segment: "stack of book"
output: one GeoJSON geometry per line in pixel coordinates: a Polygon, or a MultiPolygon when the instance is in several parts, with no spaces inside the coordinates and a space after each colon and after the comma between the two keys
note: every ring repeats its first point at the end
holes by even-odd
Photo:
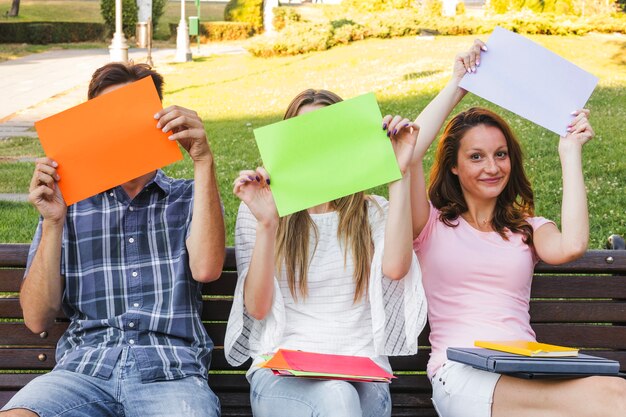
{"type": "Polygon", "coordinates": [[[447,349],[447,356],[450,360],[470,365],[475,368],[522,378],[561,377],[569,377],[599,375],[619,375],[620,362],[599,357],[579,353],[578,349],[529,341],[517,341],[475,341],[475,348],[456,348],[452,347],[447,349]]]}
{"type": "Polygon", "coordinates": [[[369,358],[365,357],[325,354],[279,349],[275,354],[260,366],[271,369],[275,375],[293,377],[302,377],[324,379],[335,379],[362,382],[382,382],[389,383],[394,376],[383,369],[369,358]]]}

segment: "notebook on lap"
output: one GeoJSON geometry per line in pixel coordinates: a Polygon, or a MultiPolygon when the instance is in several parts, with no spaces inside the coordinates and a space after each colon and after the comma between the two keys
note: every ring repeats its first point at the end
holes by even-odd
{"type": "Polygon", "coordinates": [[[481,348],[447,348],[447,359],[466,364],[478,369],[525,378],[534,378],[558,376],[619,375],[620,364],[616,361],[584,354],[580,354],[576,357],[541,358],[524,356],[481,348]]]}

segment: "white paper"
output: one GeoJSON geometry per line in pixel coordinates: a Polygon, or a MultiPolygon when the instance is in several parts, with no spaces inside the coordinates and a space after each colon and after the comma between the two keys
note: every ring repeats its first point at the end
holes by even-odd
{"type": "Polygon", "coordinates": [[[545,48],[522,36],[496,26],[487,43],[488,52],[481,52],[480,65],[475,73],[467,73],[461,81],[459,86],[560,135],[567,135],[566,129],[573,117],[571,112],[583,108],[598,82],[598,78],[545,48]]]}

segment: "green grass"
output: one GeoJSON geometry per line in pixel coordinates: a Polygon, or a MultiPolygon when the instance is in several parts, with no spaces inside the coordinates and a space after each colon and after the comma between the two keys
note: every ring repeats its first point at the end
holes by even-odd
{"type": "Polygon", "coordinates": [[[5,243],[16,243],[29,242],[32,240],[33,234],[38,222],[38,215],[36,210],[28,203],[17,203],[0,201],[0,237],[0,242],[5,243]]]}
{"type": "MultiPolygon", "coordinates": [[[[451,62],[455,54],[471,45],[473,37],[438,37],[433,42],[406,38],[387,40],[373,39],[322,52],[300,56],[259,59],[244,55],[218,56],[196,59],[193,63],[177,64],[159,68],[166,80],[165,105],[177,104],[196,109],[203,119],[215,157],[220,191],[225,205],[228,244],[232,245],[234,225],[238,202],[232,193],[232,182],[239,170],[255,167],[261,163],[253,136],[252,129],[280,120],[289,101],[304,88],[327,88],[347,98],[371,91],[375,91],[383,113],[403,114],[413,119],[444,85],[449,76],[451,62]]],[[[590,35],[583,37],[558,37],[538,36],[533,39],[597,75],[601,80],[589,103],[597,137],[584,148],[584,169],[588,188],[591,223],[591,248],[601,248],[610,233],[626,234],[625,190],[626,186],[626,161],[621,157],[626,141],[622,126],[626,116],[626,39],[616,36],[590,35]]],[[[561,185],[556,135],[469,94],[457,110],[474,105],[482,105],[496,110],[508,120],[518,135],[526,151],[526,168],[534,186],[538,214],[559,221],[560,217],[561,185]]],[[[192,166],[187,158],[166,168],[168,174],[180,177],[192,177],[192,166]]],[[[16,183],[28,185],[30,172],[11,173],[16,183]],[[24,176],[25,180],[17,181],[17,176],[24,176]]],[[[10,242],[13,234],[0,234],[0,242],[10,242]]],[[[0,222],[6,224],[4,210],[0,210],[0,222]]],[[[8,164],[0,164],[0,176],[7,178],[2,172],[8,164]]],[[[385,195],[385,187],[380,187],[374,192],[385,195]]],[[[432,160],[432,151],[426,160],[428,167],[432,160]]]]}

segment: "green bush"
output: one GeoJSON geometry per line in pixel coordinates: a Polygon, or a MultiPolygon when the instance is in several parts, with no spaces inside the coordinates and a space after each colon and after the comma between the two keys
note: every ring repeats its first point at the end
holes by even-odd
{"type": "Polygon", "coordinates": [[[101,23],[69,22],[0,22],[0,43],[22,43],[35,44],[66,43],[92,41],[98,41],[103,39],[105,30],[105,26],[101,23]]]}
{"type": "Polygon", "coordinates": [[[464,2],[463,1],[459,1],[456,5],[456,15],[465,15],[466,13],[466,7],[464,2]]]}
{"type": "MultiPolygon", "coordinates": [[[[164,12],[164,9],[166,5],[168,0],[152,0],[152,27],[157,28],[159,22],[164,12]]],[[[154,33],[154,29],[153,30],[154,33]]]]}
{"type": "MultiPolygon", "coordinates": [[[[133,37],[135,34],[138,10],[135,0],[122,0],[122,28],[123,32],[127,38],[133,37]]],[[[115,33],[115,0],[101,0],[100,6],[101,8],[101,14],[105,22],[106,27],[111,33],[115,33]]]]}
{"type": "Polygon", "coordinates": [[[442,16],[443,10],[443,4],[442,0],[422,0],[420,3],[420,9],[421,13],[427,16],[442,16]]]}
{"type": "Polygon", "coordinates": [[[211,41],[216,41],[239,40],[250,38],[254,33],[254,28],[250,23],[240,22],[201,22],[200,29],[202,42],[211,41]]]}
{"type": "Polygon", "coordinates": [[[408,8],[412,6],[413,2],[412,0],[343,0],[341,4],[346,8],[356,10],[363,12],[378,12],[393,9],[397,9],[408,8]]]}
{"type": "Polygon", "coordinates": [[[531,12],[523,12],[492,16],[479,19],[471,17],[449,17],[429,16],[416,10],[412,11],[389,10],[374,14],[370,13],[352,17],[333,20],[326,24],[314,24],[306,22],[299,22],[287,26],[274,37],[257,39],[249,48],[250,52],[256,56],[291,55],[327,49],[339,44],[344,44],[367,38],[385,38],[403,36],[413,36],[425,33],[445,35],[475,35],[491,33],[497,25],[522,34],[577,35],[582,35],[592,31],[607,33],[626,33],[626,15],[600,16],[589,19],[574,17],[570,19],[558,19],[552,14],[535,14],[531,12]]]}
{"type": "Polygon", "coordinates": [[[292,23],[301,21],[302,19],[301,15],[295,10],[291,7],[278,7],[273,9],[273,28],[279,31],[283,29],[287,25],[292,23]]]}
{"type": "Polygon", "coordinates": [[[263,25],[263,0],[230,0],[227,4],[224,11],[224,18],[226,21],[250,23],[254,28],[255,32],[259,32],[262,31],[263,25]]]}

